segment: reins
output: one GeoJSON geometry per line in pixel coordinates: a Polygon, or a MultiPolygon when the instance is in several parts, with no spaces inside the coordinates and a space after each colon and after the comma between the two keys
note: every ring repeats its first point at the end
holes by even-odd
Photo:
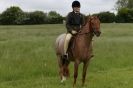
{"type": "Polygon", "coordinates": [[[88,26],[89,24],[89,28],[88,28],[90,31],[83,33],[85,32],[81,33],[82,32],[83,29],[84,31],[83,27],[81,28],[82,30],[81,30],[76,34],[78,35],[82,35],[92,33],[91,28],[91,22],[90,24],[91,20],[91,19],[88,20],[90,21],[85,24],[89,23],[88,26]]]}

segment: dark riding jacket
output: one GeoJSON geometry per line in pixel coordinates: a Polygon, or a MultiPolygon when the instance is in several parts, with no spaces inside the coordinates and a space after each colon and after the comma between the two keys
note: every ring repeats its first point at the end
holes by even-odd
{"type": "Polygon", "coordinates": [[[78,32],[80,30],[81,26],[85,24],[85,16],[84,15],[80,13],[76,13],[73,11],[74,12],[70,12],[66,18],[66,24],[67,32],[71,33],[73,29],[74,30],[78,32]]]}

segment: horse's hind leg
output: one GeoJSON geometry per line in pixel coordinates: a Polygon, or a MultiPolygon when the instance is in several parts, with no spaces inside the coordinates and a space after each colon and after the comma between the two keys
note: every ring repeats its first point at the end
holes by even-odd
{"type": "Polygon", "coordinates": [[[84,86],[86,75],[87,70],[89,62],[90,61],[86,61],[85,63],[84,61],[83,67],[82,80],[82,86],[84,86]]]}
{"type": "Polygon", "coordinates": [[[68,64],[65,64],[65,62],[63,58],[61,57],[63,56],[57,55],[58,59],[59,70],[59,74],[61,79],[61,83],[63,83],[69,75],[69,73],[68,64]]]}
{"type": "Polygon", "coordinates": [[[57,55],[58,59],[59,71],[60,78],[62,79],[63,73],[63,67],[61,57],[60,55],[57,55]]]}
{"type": "Polygon", "coordinates": [[[66,78],[68,78],[70,74],[69,73],[68,64],[69,66],[70,61],[67,60],[62,58],[62,63],[63,71],[62,82],[66,80],[66,78]]]}

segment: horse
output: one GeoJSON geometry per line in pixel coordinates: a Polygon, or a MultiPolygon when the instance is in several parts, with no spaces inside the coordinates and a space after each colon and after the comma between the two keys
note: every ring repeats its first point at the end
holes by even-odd
{"type": "Polygon", "coordinates": [[[59,70],[59,74],[61,79],[61,82],[64,82],[69,76],[69,71],[68,67],[71,61],[75,62],[74,63],[74,79],[73,86],[77,85],[76,84],[76,80],[78,75],[78,67],[80,63],[83,63],[83,67],[82,80],[82,85],[84,85],[86,76],[86,73],[88,66],[89,63],[91,58],[92,58],[92,40],[94,35],[97,35],[95,36],[99,37],[101,33],[100,28],[100,21],[98,17],[96,16],[89,16],[86,18],[86,22],[84,26],[82,26],[80,31],[75,35],[73,37],[71,40],[71,44],[69,44],[68,53],[68,60],[63,58],[64,46],[64,42],[66,34],[65,33],[58,36],[56,40],[55,45],[56,55],[58,59],[59,70]]]}

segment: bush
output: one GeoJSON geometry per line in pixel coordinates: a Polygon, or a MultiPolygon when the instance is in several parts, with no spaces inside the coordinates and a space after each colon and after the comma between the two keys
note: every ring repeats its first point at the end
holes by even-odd
{"type": "Polygon", "coordinates": [[[106,12],[102,12],[97,14],[92,14],[98,16],[101,22],[104,23],[110,23],[115,22],[115,14],[114,13],[106,12]]]}

